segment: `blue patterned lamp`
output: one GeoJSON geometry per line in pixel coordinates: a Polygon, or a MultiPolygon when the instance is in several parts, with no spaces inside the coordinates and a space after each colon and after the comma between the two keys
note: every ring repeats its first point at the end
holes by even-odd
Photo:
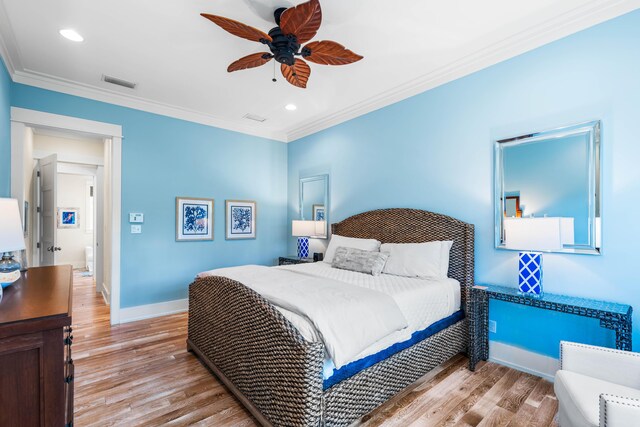
{"type": "Polygon", "coordinates": [[[543,286],[542,281],[543,277],[542,262],[542,253],[538,252],[519,252],[519,293],[526,296],[530,296],[538,298],[542,297],[543,293],[543,286]]]}
{"type": "Polygon", "coordinates": [[[534,218],[504,218],[505,247],[509,249],[516,249],[527,250],[519,253],[519,269],[518,292],[522,295],[540,298],[543,294],[543,284],[542,253],[536,251],[556,251],[562,249],[562,217],[546,217],[534,218]]]}
{"type": "Polygon", "coordinates": [[[294,220],[292,223],[292,235],[298,237],[297,244],[298,257],[302,259],[303,258],[308,258],[309,254],[309,237],[316,235],[316,221],[294,220]]]}

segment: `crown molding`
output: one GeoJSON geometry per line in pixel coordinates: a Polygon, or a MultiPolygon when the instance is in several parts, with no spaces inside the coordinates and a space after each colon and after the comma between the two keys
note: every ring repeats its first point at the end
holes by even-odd
{"type": "Polygon", "coordinates": [[[191,110],[134,96],[122,94],[108,89],[87,85],[29,70],[16,70],[12,76],[14,82],[63,93],[148,112],[237,132],[279,141],[286,142],[286,135],[282,132],[267,130],[262,130],[233,121],[221,119],[212,115],[191,110]]]}
{"type": "Polygon", "coordinates": [[[508,38],[406,83],[335,112],[315,117],[301,124],[282,130],[270,130],[260,129],[235,120],[225,120],[209,114],[125,94],[100,87],[78,83],[23,68],[8,17],[0,0],[0,53],[14,82],[161,115],[282,142],[291,142],[400,101],[473,73],[595,25],[640,8],[640,0],[594,0],[587,4],[548,21],[544,25],[528,28],[508,38]]]}
{"type": "Polygon", "coordinates": [[[575,33],[640,8],[640,0],[621,0],[613,2],[604,0],[597,0],[546,22],[544,26],[539,26],[526,29],[515,35],[478,51],[470,55],[394,88],[336,112],[309,120],[304,124],[286,129],[287,141],[291,142],[400,101],[463,77],[575,33]]]}
{"type": "Polygon", "coordinates": [[[17,68],[13,61],[19,62],[19,54],[15,48],[16,44],[6,10],[3,2],[0,0],[0,54],[9,73],[12,78],[17,68]],[[14,46],[13,51],[10,53],[9,46],[14,46]],[[6,39],[12,43],[7,44],[6,39]]]}

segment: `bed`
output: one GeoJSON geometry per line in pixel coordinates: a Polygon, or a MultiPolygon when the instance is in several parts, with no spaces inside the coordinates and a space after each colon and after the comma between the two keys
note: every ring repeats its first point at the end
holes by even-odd
{"type": "Polygon", "coordinates": [[[448,276],[460,283],[459,299],[463,315],[451,318],[434,333],[385,355],[339,377],[324,378],[325,348],[321,341],[311,342],[304,338],[297,328],[275,307],[259,294],[241,283],[222,276],[197,278],[189,287],[189,320],[187,345],[239,399],[262,425],[286,426],[346,426],[375,408],[434,368],[458,353],[466,351],[472,338],[466,318],[470,316],[469,294],[473,285],[474,251],[473,226],[448,216],[415,209],[381,209],[358,214],[332,225],[332,233],[348,237],[376,239],[384,243],[416,243],[440,240],[452,240],[448,276]]]}

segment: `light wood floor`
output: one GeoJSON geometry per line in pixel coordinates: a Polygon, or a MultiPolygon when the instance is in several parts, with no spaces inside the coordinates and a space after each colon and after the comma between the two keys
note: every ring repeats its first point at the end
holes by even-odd
{"type": "MultiPolygon", "coordinates": [[[[221,384],[185,347],[187,319],[186,313],[110,327],[108,307],[94,288],[92,279],[75,274],[73,315],[74,331],[73,358],[75,362],[75,426],[255,426],[256,422],[221,384]]],[[[553,419],[558,408],[551,384],[542,379],[491,363],[484,363],[473,373],[466,369],[466,357],[459,355],[430,373],[415,384],[364,418],[358,426],[555,426],[553,419]]]]}

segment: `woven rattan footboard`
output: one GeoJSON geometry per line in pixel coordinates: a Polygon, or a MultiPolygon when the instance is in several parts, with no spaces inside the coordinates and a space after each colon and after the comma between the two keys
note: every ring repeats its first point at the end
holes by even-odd
{"type": "Polygon", "coordinates": [[[264,425],[266,420],[276,426],[314,426],[320,424],[322,397],[322,370],[324,351],[322,343],[308,343],[281,313],[254,291],[235,281],[226,278],[213,276],[196,280],[189,288],[189,306],[188,345],[229,387],[264,425]],[[251,405],[247,405],[247,398],[251,405]]]}
{"type": "Polygon", "coordinates": [[[441,364],[457,354],[466,350],[467,342],[466,338],[467,330],[466,320],[462,320],[426,339],[362,371],[352,377],[340,382],[324,392],[325,411],[324,418],[327,426],[347,426],[365,414],[369,412],[414,382],[437,366],[441,364]]]}
{"type": "MultiPolygon", "coordinates": [[[[467,349],[470,337],[465,319],[323,391],[322,384],[323,344],[307,342],[279,311],[258,294],[238,282],[222,277],[207,277],[191,283],[189,291],[189,312],[188,345],[214,372],[255,416],[264,425],[289,426],[347,426],[452,356],[467,349]]],[[[375,238],[383,242],[421,242],[437,240],[452,240],[449,275],[461,283],[462,307],[468,312],[468,292],[473,283],[473,226],[447,216],[413,209],[385,209],[356,215],[332,226],[333,233],[351,237],[375,238]]]]}

